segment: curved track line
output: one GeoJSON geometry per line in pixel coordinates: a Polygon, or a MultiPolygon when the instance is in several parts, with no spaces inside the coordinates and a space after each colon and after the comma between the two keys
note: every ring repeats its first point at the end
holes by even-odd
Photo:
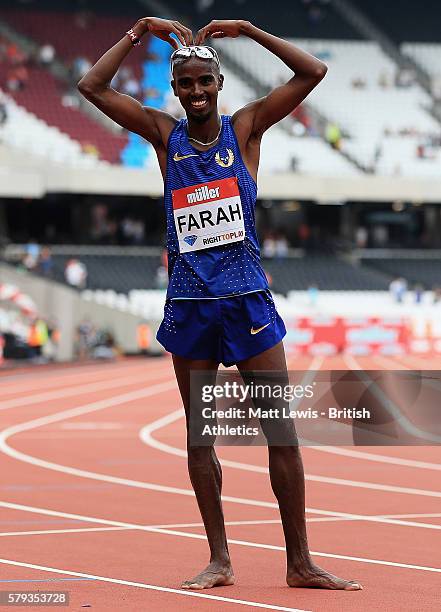
{"type": "MultiPolygon", "coordinates": [[[[63,411],[10,427],[0,432],[0,451],[13,458],[26,463],[48,469],[80,477],[107,482],[120,485],[168,493],[184,495],[194,497],[193,489],[186,489],[123,478],[79,469],[43,460],[21,452],[8,445],[7,440],[13,435],[42,426],[109,407],[125,403],[166,391],[175,387],[175,382],[171,381],[158,384],[146,389],[134,391],[110,398],[63,411]]],[[[441,526],[423,523],[388,519],[378,519],[363,515],[309,508],[307,511],[326,516],[339,516],[356,520],[362,520],[400,525],[412,526],[420,528],[439,529],[441,526]]],[[[244,505],[279,509],[277,503],[232,496],[222,495],[222,501],[244,505]]]]}
{"type": "Polygon", "coordinates": [[[307,446],[315,451],[324,452],[371,461],[421,469],[441,471],[441,464],[439,464],[410,459],[400,458],[374,453],[330,446],[307,446]]]}
{"type": "MultiPolygon", "coordinates": [[[[5,502],[0,502],[0,506],[6,507],[16,510],[23,510],[28,512],[74,519],[81,522],[94,523],[114,526],[119,527],[125,527],[147,532],[182,537],[191,539],[206,540],[206,535],[149,526],[106,519],[56,511],[40,508],[5,502]]],[[[441,573],[441,568],[437,568],[425,566],[382,560],[330,553],[311,551],[311,555],[322,557],[361,562],[362,563],[373,564],[432,572],[441,573]]],[[[229,543],[248,547],[279,551],[285,552],[286,547],[234,539],[228,539],[229,543]]]]}
{"type": "MultiPolygon", "coordinates": [[[[335,478],[309,474],[305,474],[305,479],[310,481],[359,488],[406,494],[441,498],[441,492],[428,490],[369,482],[335,478]]],[[[183,410],[179,409],[145,426],[140,430],[139,435],[142,441],[147,445],[167,453],[186,458],[187,454],[185,450],[164,443],[156,440],[151,433],[180,419],[183,415],[183,410]]],[[[250,464],[219,458],[222,465],[227,467],[260,473],[268,473],[268,468],[261,466],[250,464]]]]}
{"type": "MultiPolygon", "coordinates": [[[[13,435],[52,423],[62,421],[66,419],[135,400],[143,397],[147,397],[170,389],[175,387],[175,382],[171,381],[152,386],[148,389],[141,389],[103,400],[36,419],[10,427],[0,432],[0,450],[12,458],[44,468],[81,477],[127,486],[169,493],[179,494],[194,497],[193,489],[184,489],[118,477],[70,467],[36,458],[21,452],[7,445],[7,439],[13,435]]],[[[420,528],[439,529],[441,526],[430,524],[390,519],[378,519],[363,515],[309,508],[308,511],[327,516],[339,516],[347,518],[400,525],[412,526],[420,528]]],[[[277,503],[223,495],[222,501],[252,506],[272,508],[278,508],[277,503]]]]}
{"type": "Polygon", "coordinates": [[[33,564],[6,559],[0,559],[0,563],[15,566],[41,570],[46,572],[62,574],[91,579],[99,581],[136,587],[151,590],[176,594],[185,596],[196,597],[257,608],[290,612],[308,612],[308,611],[280,606],[258,602],[237,599],[218,596],[205,594],[193,591],[182,590],[136,582],[123,580],[91,574],[33,564]]]}

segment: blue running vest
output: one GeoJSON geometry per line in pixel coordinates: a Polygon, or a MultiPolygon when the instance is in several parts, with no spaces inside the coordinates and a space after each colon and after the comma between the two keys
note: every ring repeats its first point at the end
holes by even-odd
{"type": "Polygon", "coordinates": [[[260,263],[260,250],[256,232],[254,211],[257,194],[257,186],[243,162],[230,116],[223,115],[221,133],[217,144],[205,151],[199,151],[191,146],[188,139],[187,122],[185,118],[178,121],[169,138],[167,153],[167,166],[164,195],[167,224],[167,241],[169,274],[168,299],[202,299],[232,296],[268,289],[268,283],[260,263]]]}

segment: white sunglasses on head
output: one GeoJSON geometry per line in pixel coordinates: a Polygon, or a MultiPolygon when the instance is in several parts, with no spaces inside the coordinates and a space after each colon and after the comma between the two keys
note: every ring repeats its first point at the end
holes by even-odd
{"type": "Polygon", "coordinates": [[[198,57],[202,59],[213,59],[220,68],[220,62],[216,50],[211,47],[207,46],[187,46],[175,50],[172,54],[170,58],[170,66],[172,70],[174,62],[177,58],[182,57],[189,58],[194,54],[198,57]]]}

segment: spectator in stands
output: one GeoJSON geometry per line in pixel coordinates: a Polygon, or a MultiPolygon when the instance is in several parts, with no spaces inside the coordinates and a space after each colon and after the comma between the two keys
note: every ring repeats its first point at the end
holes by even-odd
{"type": "Polygon", "coordinates": [[[262,256],[265,258],[273,258],[276,254],[276,242],[274,233],[271,231],[265,235],[263,242],[262,256]]]}
{"type": "Polygon", "coordinates": [[[304,248],[308,247],[310,242],[311,236],[311,230],[308,224],[304,222],[302,222],[299,226],[297,231],[298,235],[299,242],[301,247],[304,248]]]}
{"type": "Polygon", "coordinates": [[[415,72],[412,67],[406,66],[397,70],[395,77],[395,84],[397,88],[409,88],[414,84],[416,80],[416,76],[415,72]]]}
{"type": "Polygon", "coordinates": [[[441,287],[437,286],[436,286],[434,287],[433,288],[433,304],[437,304],[441,303],[441,287]]]}
{"type": "Polygon", "coordinates": [[[50,278],[53,274],[53,265],[54,267],[51,250],[48,246],[43,246],[41,250],[40,255],[38,261],[38,270],[45,276],[50,278]]]}
{"type": "Polygon", "coordinates": [[[126,216],[120,224],[121,237],[123,244],[136,245],[143,244],[145,235],[145,225],[143,221],[139,219],[134,219],[128,216],[126,216]]]}
{"type": "Polygon", "coordinates": [[[386,70],[382,70],[379,75],[378,78],[378,86],[382,89],[387,89],[391,88],[392,84],[392,79],[390,73],[386,70]]]}
{"type": "Polygon", "coordinates": [[[137,79],[133,75],[126,80],[121,83],[120,88],[121,92],[131,96],[137,99],[140,97],[141,87],[137,79]]]}
{"type": "Polygon", "coordinates": [[[90,69],[92,65],[89,59],[85,57],[79,56],[74,59],[72,65],[73,78],[75,81],[85,75],[90,69]]]}
{"type": "Polygon", "coordinates": [[[7,75],[7,86],[10,91],[15,92],[19,91],[24,89],[29,79],[29,75],[27,67],[23,64],[10,68],[7,75]]]}
{"type": "Polygon", "coordinates": [[[417,283],[414,287],[415,304],[419,304],[422,303],[424,295],[424,288],[422,284],[421,283],[417,283]]]}
{"type": "Polygon", "coordinates": [[[100,152],[98,148],[94,143],[86,142],[87,143],[82,143],[82,149],[85,154],[89,155],[98,159],[100,156],[100,152]]]}
{"type": "Polygon", "coordinates": [[[30,327],[29,327],[28,344],[32,351],[31,356],[32,359],[38,362],[46,361],[42,354],[42,350],[48,341],[48,328],[46,323],[43,318],[36,317],[31,323],[30,327]]]}
{"type": "Polygon", "coordinates": [[[26,63],[27,57],[25,53],[14,43],[8,43],[6,50],[6,58],[9,63],[17,66],[26,63]]]}
{"type": "Polygon", "coordinates": [[[307,291],[308,299],[310,306],[313,307],[317,306],[318,301],[319,297],[319,289],[316,283],[311,283],[308,287],[307,291]]]}
{"type": "Polygon", "coordinates": [[[86,287],[87,275],[87,269],[84,263],[83,263],[77,259],[73,258],[66,263],[65,270],[65,279],[68,284],[79,289],[83,289],[86,287]]]}
{"type": "Polygon", "coordinates": [[[380,248],[385,247],[388,241],[389,233],[387,225],[382,224],[378,224],[374,226],[372,233],[373,242],[374,246],[380,248]]]}
{"type": "Polygon", "coordinates": [[[61,101],[63,106],[69,108],[79,108],[80,104],[80,102],[75,90],[72,85],[62,96],[61,101]]]}
{"type": "Polygon", "coordinates": [[[285,258],[288,254],[288,249],[289,245],[286,237],[281,231],[277,231],[275,235],[275,252],[276,258],[281,259],[285,258]]]}
{"type": "Polygon", "coordinates": [[[396,303],[401,303],[404,301],[405,295],[407,291],[407,282],[403,277],[398,277],[391,281],[389,286],[389,290],[393,298],[396,303]]]}
{"type": "Polygon", "coordinates": [[[351,85],[353,89],[365,89],[367,84],[365,79],[364,78],[360,76],[355,76],[357,77],[353,77],[351,81],[351,85]]]}
{"type": "Polygon", "coordinates": [[[46,43],[40,47],[37,57],[38,61],[42,66],[47,67],[51,66],[55,58],[55,49],[50,43],[46,43]]]}
{"type": "Polygon", "coordinates": [[[166,289],[168,284],[168,272],[166,267],[162,265],[158,266],[158,267],[156,271],[155,282],[155,287],[158,289],[166,289]]]}
{"type": "Polygon", "coordinates": [[[39,258],[40,252],[40,248],[38,244],[32,239],[25,246],[24,252],[24,256],[22,262],[26,270],[34,270],[37,266],[39,258]]]}
{"type": "Polygon", "coordinates": [[[79,359],[82,360],[86,359],[90,356],[90,352],[93,346],[96,333],[95,328],[90,320],[86,315],[79,324],[77,328],[78,356],[79,359]]]}
{"type": "Polygon", "coordinates": [[[363,226],[360,226],[356,228],[355,239],[356,247],[359,248],[366,248],[368,240],[368,233],[367,229],[363,226]]]}
{"type": "Polygon", "coordinates": [[[329,145],[330,144],[332,148],[339,150],[341,146],[341,131],[339,126],[334,122],[330,122],[326,127],[325,134],[325,138],[329,145]]]}

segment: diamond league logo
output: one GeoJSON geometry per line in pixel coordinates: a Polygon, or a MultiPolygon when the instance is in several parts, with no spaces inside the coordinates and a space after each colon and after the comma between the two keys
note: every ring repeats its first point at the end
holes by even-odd
{"type": "Polygon", "coordinates": [[[191,235],[189,236],[188,236],[183,239],[184,241],[185,242],[191,246],[193,246],[193,245],[197,239],[197,236],[195,235],[191,235]]]}

